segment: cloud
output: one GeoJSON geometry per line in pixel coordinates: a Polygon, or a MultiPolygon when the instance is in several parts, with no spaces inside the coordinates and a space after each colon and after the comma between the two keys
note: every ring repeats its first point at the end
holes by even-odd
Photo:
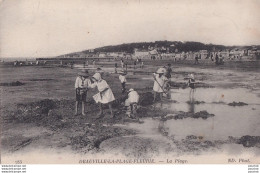
{"type": "Polygon", "coordinates": [[[244,1],[236,0],[226,1],[222,0],[214,1],[199,0],[189,1],[158,1],[154,0],[150,1],[146,0],[127,1],[111,0],[107,1],[103,0],[31,0],[5,0],[1,2],[0,11],[0,31],[1,57],[34,56],[32,57],[49,56],[55,56],[61,54],[83,50],[107,45],[134,42],[164,40],[196,41],[219,44],[232,45],[259,44],[260,16],[259,12],[260,8],[260,3],[256,0],[244,1]]]}

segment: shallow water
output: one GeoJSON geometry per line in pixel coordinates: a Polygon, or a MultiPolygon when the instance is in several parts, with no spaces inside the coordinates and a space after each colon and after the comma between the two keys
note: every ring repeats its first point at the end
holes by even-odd
{"type": "Polygon", "coordinates": [[[194,96],[194,101],[203,101],[206,103],[198,104],[190,104],[186,102],[189,101],[189,89],[182,89],[172,90],[171,97],[172,100],[177,100],[179,103],[165,103],[157,105],[165,109],[171,110],[174,112],[178,111],[191,112],[195,113],[204,110],[211,114],[216,115],[213,117],[211,117],[206,120],[200,118],[198,119],[188,118],[180,120],[169,120],[165,122],[164,126],[169,129],[169,134],[174,136],[178,139],[183,139],[189,135],[203,136],[205,140],[224,140],[228,139],[228,136],[239,137],[246,135],[258,136],[260,133],[260,122],[259,118],[260,114],[260,107],[258,103],[260,103],[260,98],[253,94],[247,90],[242,88],[232,89],[227,89],[209,88],[205,89],[201,88],[202,89],[196,89],[194,96]],[[234,101],[237,102],[244,102],[248,104],[244,106],[230,106],[226,104],[230,103],[234,101]]]}
{"type": "MultiPolygon", "coordinates": [[[[256,95],[248,90],[244,88],[227,89],[219,88],[197,88],[195,91],[194,95],[194,99],[197,101],[203,101],[207,103],[222,102],[228,103],[235,102],[244,102],[248,104],[260,104],[260,98],[256,95]]],[[[190,89],[172,89],[171,92],[171,98],[172,100],[176,100],[181,103],[189,101],[189,95],[190,89]]]]}
{"type": "Polygon", "coordinates": [[[198,119],[190,118],[174,120],[174,119],[163,122],[158,119],[145,118],[143,124],[129,124],[128,126],[133,129],[139,131],[140,135],[148,136],[152,138],[158,139],[159,128],[160,130],[162,128],[168,132],[168,136],[174,136],[174,139],[178,140],[185,139],[188,135],[202,136],[204,140],[208,140],[212,141],[217,140],[227,140],[229,136],[239,138],[245,135],[259,136],[260,132],[260,122],[259,118],[260,114],[260,107],[258,103],[260,103],[260,98],[246,89],[241,88],[235,89],[228,89],[210,88],[204,89],[196,89],[194,97],[194,101],[203,101],[206,103],[196,104],[190,104],[186,102],[189,101],[189,89],[177,89],[171,90],[171,99],[179,101],[177,103],[169,102],[164,102],[156,104],[155,107],[172,111],[172,114],[176,114],[180,111],[197,113],[204,110],[211,114],[215,115],[214,117],[210,117],[206,120],[201,118],[198,119]],[[244,102],[248,104],[244,106],[230,106],[226,104],[233,102],[244,102]]]}

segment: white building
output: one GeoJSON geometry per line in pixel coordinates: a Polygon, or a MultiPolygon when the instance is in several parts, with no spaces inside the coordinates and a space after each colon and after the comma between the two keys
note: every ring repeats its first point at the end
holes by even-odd
{"type": "Polygon", "coordinates": [[[107,53],[105,52],[100,52],[98,56],[100,58],[102,58],[107,57],[107,53]]]}
{"type": "Polygon", "coordinates": [[[149,58],[150,56],[150,55],[149,51],[145,50],[138,50],[136,49],[134,53],[134,57],[137,58],[149,58]]]}

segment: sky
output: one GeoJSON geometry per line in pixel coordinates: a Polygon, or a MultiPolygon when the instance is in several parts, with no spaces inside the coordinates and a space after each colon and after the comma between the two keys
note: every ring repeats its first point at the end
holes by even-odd
{"type": "Polygon", "coordinates": [[[104,46],[135,42],[146,42],[162,40],[175,41],[196,41],[206,43],[229,45],[260,45],[260,0],[183,0],[79,0],[0,0],[0,57],[47,57],[60,55],[104,46]]]}

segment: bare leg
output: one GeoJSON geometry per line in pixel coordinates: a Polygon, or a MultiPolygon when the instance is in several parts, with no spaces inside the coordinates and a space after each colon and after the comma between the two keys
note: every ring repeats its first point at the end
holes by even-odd
{"type": "Polygon", "coordinates": [[[82,115],[86,116],[84,115],[86,115],[85,112],[85,103],[86,102],[82,101],[82,115]]]}
{"type": "Polygon", "coordinates": [[[156,100],[156,97],[157,93],[155,91],[154,93],[154,98],[153,102],[157,101],[156,100]]]}
{"type": "Polygon", "coordinates": [[[192,98],[194,102],[195,89],[192,89],[192,98]]]}
{"type": "Polygon", "coordinates": [[[192,101],[192,89],[190,89],[189,96],[190,104],[192,101]]]}
{"type": "Polygon", "coordinates": [[[98,116],[101,116],[103,113],[102,103],[99,103],[100,112],[99,112],[98,116]]]}
{"type": "Polygon", "coordinates": [[[79,102],[77,101],[76,100],[75,109],[75,114],[73,115],[77,115],[78,113],[79,102]]]}
{"type": "Polygon", "coordinates": [[[162,101],[162,99],[163,93],[160,93],[160,101],[162,101]]]}
{"type": "Polygon", "coordinates": [[[112,104],[110,102],[108,105],[111,113],[111,117],[115,116],[113,115],[112,104]]]}

